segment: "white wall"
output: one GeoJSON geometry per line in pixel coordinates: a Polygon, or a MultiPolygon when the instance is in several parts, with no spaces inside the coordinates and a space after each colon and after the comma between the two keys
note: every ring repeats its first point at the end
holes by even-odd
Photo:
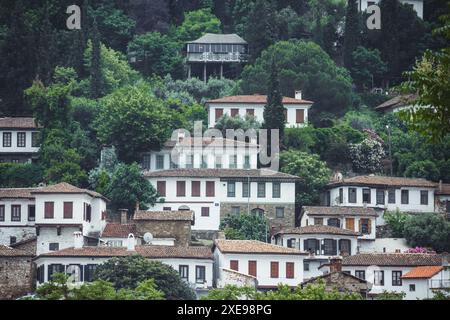
{"type": "Polygon", "coordinates": [[[74,232],[80,231],[75,227],[62,227],[60,236],[57,233],[57,227],[40,227],[39,234],[37,237],[37,241],[36,256],[45,253],[50,252],[49,247],[50,243],[59,243],[59,250],[66,249],[64,248],[74,247],[74,232]]]}
{"type": "Polygon", "coordinates": [[[0,130],[0,153],[36,153],[39,151],[39,147],[32,147],[32,132],[36,132],[38,131],[22,130],[0,130]],[[25,132],[26,136],[25,147],[18,147],[17,144],[17,133],[20,132],[25,132]],[[3,147],[3,133],[5,132],[11,132],[11,139],[12,139],[11,143],[11,147],[3,147]]]}
{"type": "Polygon", "coordinates": [[[369,253],[373,252],[384,253],[382,252],[390,253],[394,253],[398,251],[404,252],[411,247],[406,244],[406,239],[402,238],[378,238],[373,241],[362,241],[359,245],[360,253],[369,253]]]}
{"type": "Polygon", "coordinates": [[[5,205],[5,221],[0,221],[0,228],[8,226],[34,226],[35,221],[28,221],[28,205],[35,205],[35,201],[31,199],[0,199],[0,205],[5,205]],[[21,221],[11,221],[11,205],[21,205],[21,221]]]}

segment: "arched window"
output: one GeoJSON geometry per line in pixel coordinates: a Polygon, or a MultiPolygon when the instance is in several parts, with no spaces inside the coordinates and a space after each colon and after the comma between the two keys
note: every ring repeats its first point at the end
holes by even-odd
{"type": "Polygon", "coordinates": [[[340,219],[336,218],[329,218],[327,221],[327,225],[330,226],[336,227],[340,228],[340,219]]]}
{"type": "Polygon", "coordinates": [[[189,211],[190,209],[188,206],[184,205],[181,206],[177,209],[180,211],[189,211]]]}
{"type": "Polygon", "coordinates": [[[254,208],[256,209],[252,209],[251,212],[252,215],[256,215],[262,217],[264,217],[264,210],[260,208],[254,208]]]}
{"type": "Polygon", "coordinates": [[[81,266],[79,265],[69,265],[66,270],[66,274],[71,278],[69,279],[73,281],[71,282],[78,282],[82,281],[81,276],[81,266]]]}

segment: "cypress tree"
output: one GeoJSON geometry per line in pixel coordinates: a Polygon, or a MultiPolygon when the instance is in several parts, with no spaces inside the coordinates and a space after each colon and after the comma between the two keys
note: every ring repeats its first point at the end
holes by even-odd
{"type": "Polygon", "coordinates": [[[91,78],[91,84],[90,82],[91,88],[91,97],[95,99],[100,97],[103,92],[103,79],[101,67],[101,48],[100,37],[98,29],[96,20],[94,19],[93,23],[92,34],[92,45],[91,68],[90,72],[91,78]]]}
{"type": "Polygon", "coordinates": [[[344,45],[343,54],[344,66],[348,69],[350,69],[352,65],[352,56],[353,52],[360,43],[360,15],[358,11],[357,4],[357,0],[348,0],[348,6],[347,4],[346,14],[344,34],[344,45]]]}

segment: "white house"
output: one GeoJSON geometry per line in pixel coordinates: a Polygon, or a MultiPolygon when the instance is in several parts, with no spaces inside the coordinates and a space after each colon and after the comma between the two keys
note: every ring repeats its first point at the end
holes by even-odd
{"type": "MultiPolygon", "coordinates": [[[[245,95],[229,96],[207,101],[206,105],[208,113],[208,124],[209,128],[214,127],[217,121],[225,114],[232,117],[238,116],[243,117],[247,115],[254,116],[256,120],[262,123],[263,119],[264,106],[267,104],[267,96],[265,95],[253,94],[255,95],[245,95]]],[[[308,122],[308,112],[313,103],[312,101],[302,99],[302,95],[301,91],[295,91],[295,98],[283,97],[283,105],[285,109],[286,127],[300,127],[305,126],[308,122]]]]}
{"type": "Polygon", "coordinates": [[[405,299],[409,300],[420,299],[429,299],[433,298],[436,292],[450,289],[450,270],[448,266],[421,266],[413,269],[404,275],[402,277],[402,281],[407,289],[405,299]]]}
{"type": "Polygon", "coordinates": [[[25,163],[30,163],[37,158],[40,144],[39,139],[39,132],[40,128],[34,118],[26,117],[7,117],[3,118],[0,118],[0,162],[25,163]]]}
{"type": "MultiPolygon", "coordinates": [[[[418,17],[422,19],[423,19],[423,9],[424,3],[423,5],[423,0],[399,0],[401,4],[407,5],[412,7],[412,9],[416,12],[418,17]]],[[[363,11],[367,10],[367,7],[377,4],[381,1],[379,0],[357,0],[358,6],[359,11],[363,11]]]]}
{"type": "Polygon", "coordinates": [[[266,243],[254,240],[221,240],[215,240],[213,249],[214,251],[216,282],[217,287],[224,287],[227,283],[228,275],[228,270],[233,270],[237,272],[255,277],[257,281],[257,288],[261,290],[276,288],[278,284],[282,283],[293,287],[299,285],[303,280],[303,261],[307,253],[291,248],[266,243]]]}
{"type": "Polygon", "coordinates": [[[97,241],[106,224],[106,203],[108,200],[100,194],[90,190],[78,188],[67,183],[61,183],[37,189],[30,193],[35,197],[36,219],[35,223],[37,238],[37,255],[51,251],[56,251],[73,246],[73,233],[80,230],[85,238],[90,237],[97,241]]]}
{"type": "Polygon", "coordinates": [[[347,255],[356,254],[358,249],[358,237],[360,233],[354,231],[332,226],[322,225],[310,225],[302,227],[284,230],[277,233],[272,237],[272,243],[290,248],[294,248],[309,253],[309,256],[305,257],[304,264],[304,279],[308,279],[314,277],[319,276],[323,273],[319,269],[321,265],[328,263],[331,258],[340,255],[347,255]]]}
{"type": "Polygon", "coordinates": [[[430,181],[424,179],[369,175],[365,176],[358,176],[350,178],[346,178],[339,181],[334,181],[327,185],[327,190],[324,205],[331,206],[363,207],[365,206],[375,208],[380,214],[377,220],[377,225],[382,225],[384,222],[382,215],[386,210],[391,211],[400,210],[401,212],[414,213],[423,213],[435,211],[434,201],[436,184],[430,181]]]}
{"type": "Polygon", "coordinates": [[[269,220],[269,226],[277,229],[295,226],[295,183],[299,178],[295,176],[279,172],[263,169],[173,169],[149,172],[145,172],[145,176],[153,185],[164,200],[156,204],[150,210],[192,210],[195,214],[195,223],[192,227],[192,231],[217,231],[222,218],[229,214],[251,213],[266,216],[269,220]]]}
{"type": "Polygon", "coordinates": [[[422,298],[424,293],[415,293],[415,288],[410,286],[411,282],[403,280],[403,276],[407,274],[417,267],[422,266],[442,266],[443,262],[442,256],[437,254],[398,253],[362,253],[355,255],[344,257],[342,264],[342,270],[362,279],[369,281],[372,285],[369,295],[376,297],[376,295],[386,291],[399,293],[404,292],[407,296],[405,297],[409,299],[422,298]]]}

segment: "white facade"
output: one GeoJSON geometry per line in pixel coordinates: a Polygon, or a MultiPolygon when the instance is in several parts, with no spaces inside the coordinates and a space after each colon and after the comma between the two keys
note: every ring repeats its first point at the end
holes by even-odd
{"type": "Polygon", "coordinates": [[[410,248],[404,238],[378,238],[373,241],[369,241],[361,242],[359,246],[359,251],[362,253],[393,253],[404,252],[410,248]]]}
{"type": "Polygon", "coordinates": [[[19,163],[26,162],[31,162],[32,158],[37,156],[39,150],[39,146],[32,144],[33,139],[33,135],[37,135],[39,133],[37,130],[15,129],[0,129],[0,162],[15,162],[19,163]]]}
{"type": "MultiPolygon", "coordinates": [[[[400,3],[412,6],[412,7],[417,14],[419,18],[423,19],[423,0],[398,0],[401,2],[400,3]]],[[[369,5],[379,4],[380,0],[358,0],[358,7],[360,11],[365,11],[369,5]]]]}
{"type": "Polygon", "coordinates": [[[0,201],[0,244],[9,245],[13,242],[18,242],[35,236],[35,210],[34,212],[35,205],[33,199],[16,198],[6,199],[1,198],[0,201]],[[13,217],[12,211],[14,211],[14,215],[13,217]]]}
{"type": "Polygon", "coordinates": [[[426,278],[410,279],[409,278],[403,279],[403,287],[406,294],[405,298],[406,300],[427,299],[432,299],[437,291],[444,289],[450,289],[450,273],[449,269],[444,269],[430,278],[426,278]]]}

